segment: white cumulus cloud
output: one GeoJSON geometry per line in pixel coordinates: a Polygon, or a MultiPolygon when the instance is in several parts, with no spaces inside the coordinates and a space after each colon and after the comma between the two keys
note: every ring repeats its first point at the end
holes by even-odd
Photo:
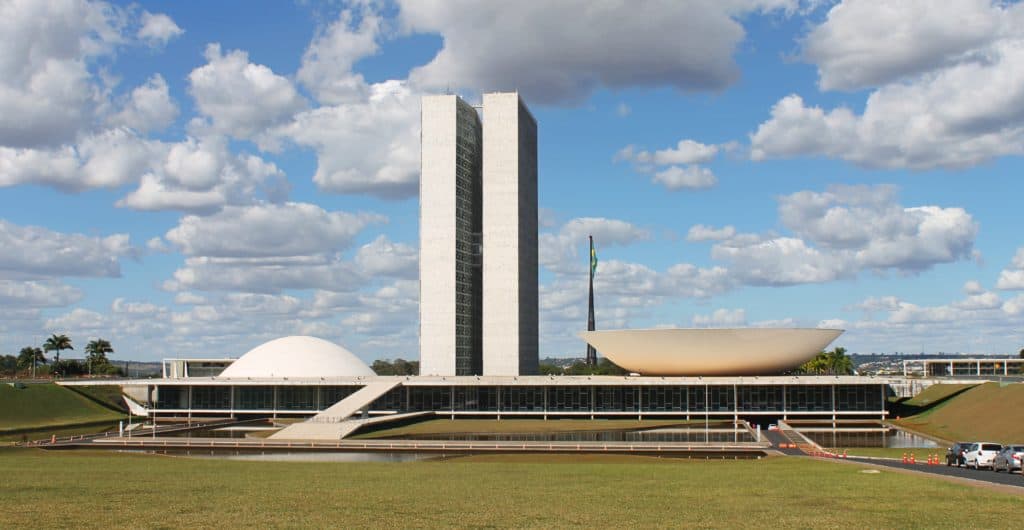
{"type": "Polygon", "coordinates": [[[219,44],[210,44],[205,51],[206,64],[192,71],[188,76],[190,92],[195,99],[199,111],[210,119],[212,131],[240,138],[254,138],[271,127],[285,122],[306,107],[306,102],[297,91],[290,80],[273,72],[269,67],[249,62],[248,54],[240,50],[232,50],[224,55],[219,44]]]}
{"type": "Polygon", "coordinates": [[[135,256],[136,251],[130,243],[128,234],[115,234],[103,237],[89,236],[81,234],[56,232],[43,227],[18,225],[0,219],[0,248],[5,249],[0,255],[0,277],[29,279],[49,278],[66,276],[85,277],[120,277],[120,258],[135,256]]]}
{"type": "Polygon", "coordinates": [[[136,34],[137,38],[146,42],[153,46],[161,46],[166,44],[170,40],[183,34],[184,32],[170,17],[164,14],[154,14],[144,10],[141,16],[141,26],[136,34]]]}
{"type": "Polygon", "coordinates": [[[639,86],[669,86],[681,91],[722,90],[739,76],[732,55],[746,33],[736,18],[754,11],[768,11],[778,8],[792,8],[792,2],[723,2],[698,0],[694,2],[659,1],[597,4],[586,0],[554,2],[475,2],[467,0],[402,1],[399,19],[408,32],[441,34],[444,48],[427,64],[411,71],[410,79],[418,85],[439,90],[449,86],[485,91],[519,89],[527,99],[541,103],[580,102],[599,87],[615,89],[639,86]]]}
{"type": "Polygon", "coordinates": [[[171,99],[166,81],[160,74],[155,74],[143,84],[133,89],[128,100],[121,111],[111,117],[109,122],[114,125],[126,126],[141,132],[163,129],[172,123],[178,115],[178,108],[175,102],[171,99]]]}

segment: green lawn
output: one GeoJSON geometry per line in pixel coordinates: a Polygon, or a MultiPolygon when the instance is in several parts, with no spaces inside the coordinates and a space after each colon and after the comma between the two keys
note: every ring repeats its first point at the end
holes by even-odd
{"type": "Polygon", "coordinates": [[[122,397],[121,387],[116,385],[89,385],[87,386],[82,386],[64,387],[70,390],[82,394],[108,408],[128,414],[128,408],[122,397]]]}
{"type": "Polygon", "coordinates": [[[31,384],[22,389],[18,389],[6,384],[0,384],[0,434],[6,434],[16,430],[57,427],[63,427],[88,423],[115,422],[125,416],[100,405],[79,394],[54,384],[31,384]]]}
{"type": "Polygon", "coordinates": [[[928,387],[912,398],[895,398],[890,400],[890,417],[896,418],[901,417],[907,417],[924,413],[930,409],[938,406],[971,388],[978,384],[936,384],[928,387]]]}
{"type": "Polygon", "coordinates": [[[537,419],[504,419],[500,420],[482,419],[430,419],[410,424],[358,434],[351,438],[371,438],[401,436],[415,434],[482,433],[541,432],[558,432],[635,429],[699,423],[703,426],[703,421],[667,420],[606,420],[572,419],[549,420],[537,419]]]}
{"type": "Polygon", "coordinates": [[[22,449],[0,449],[0,499],[0,528],[67,526],[79,528],[142,527],[415,527],[587,527],[630,528],[665,527],[835,527],[1008,528],[1024,526],[1021,497],[915,475],[885,471],[867,475],[861,466],[796,458],[775,458],[745,461],[680,461],[637,457],[585,458],[533,456],[485,457],[399,464],[297,463],[207,460],[92,452],[50,452],[22,449]],[[950,510],[949,505],[971,506],[971,510],[950,510]]]}
{"type": "Polygon", "coordinates": [[[1024,384],[1018,383],[1011,384],[987,383],[970,389],[918,415],[893,421],[898,425],[943,439],[954,441],[967,440],[981,440],[1005,443],[1024,443],[1024,423],[1021,419],[1020,411],[1024,410],[1024,384]]]}
{"type": "Polygon", "coordinates": [[[904,404],[917,407],[926,407],[946,399],[970,388],[977,386],[976,384],[936,384],[928,387],[912,398],[904,402],[904,404]]]}

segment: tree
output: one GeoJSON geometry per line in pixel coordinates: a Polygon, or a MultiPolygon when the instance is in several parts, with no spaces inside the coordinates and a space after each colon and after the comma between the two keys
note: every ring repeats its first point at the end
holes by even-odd
{"type": "Polygon", "coordinates": [[[32,373],[32,377],[35,377],[37,364],[46,363],[46,359],[41,348],[30,346],[26,346],[20,350],[17,362],[18,367],[23,370],[31,369],[32,373]]]}
{"type": "Polygon", "coordinates": [[[85,364],[80,361],[72,359],[64,359],[59,361],[55,360],[51,364],[53,374],[59,374],[64,377],[71,376],[78,376],[84,374],[86,370],[85,364]]]}
{"type": "Polygon", "coordinates": [[[852,359],[846,355],[846,349],[842,347],[837,347],[830,351],[822,351],[814,358],[808,361],[792,372],[799,374],[814,374],[849,375],[854,373],[852,359]]]}
{"type": "Polygon", "coordinates": [[[853,373],[852,360],[845,355],[846,349],[842,347],[837,347],[830,351],[825,353],[826,366],[829,373],[835,375],[849,375],[853,373]]]}
{"type": "Polygon", "coordinates": [[[56,352],[54,359],[54,373],[59,374],[64,373],[58,368],[60,365],[60,352],[63,350],[72,350],[74,349],[71,343],[71,339],[67,336],[54,334],[44,342],[43,349],[48,352],[52,350],[56,352]]]}
{"type": "Polygon", "coordinates": [[[88,343],[85,349],[87,356],[86,360],[89,374],[93,373],[94,368],[105,368],[110,364],[106,354],[115,352],[114,351],[109,341],[99,338],[88,343]]]}
{"type": "Polygon", "coordinates": [[[394,366],[389,362],[385,360],[378,359],[372,363],[371,368],[377,375],[383,376],[394,375],[394,366]]]}
{"type": "Polygon", "coordinates": [[[72,345],[71,340],[67,335],[60,335],[54,334],[44,342],[43,349],[48,352],[51,351],[56,351],[55,362],[59,362],[60,358],[60,352],[63,350],[72,350],[74,349],[72,345]]]}
{"type": "Polygon", "coordinates": [[[1024,359],[1024,348],[1022,348],[1019,353],[1019,357],[1022,359],[1024,359]]]}
{"type": "Polygon", "coordinates": [[[561,375],[563,372],[562,368],[553,364],[544,362],[540,362],[538,368],[539,374],[544,375],[561,375]]]}
{"type": "Polygon", "coordinates": [[[0,374],[5,375],[16,375],[18,359],[12,355],[0,355],[0,374]]]}
{"type": "Polygon", "coordinates": [[[411,375],[417,375],[419,372],[419,361],[407,361],[401,358],[397,358],[393,361],[382,359],[375,360],[370,367],[377,375],[396,375],[400,376],[411,375]]]}
{"type": "Polygon", "coordinates": [[[597,365],[591,366],[582,361],[575,362],[563,372],[567,375],[628,375],[627,371],[616,365],[606,358],[600,357],[597,365]]]}

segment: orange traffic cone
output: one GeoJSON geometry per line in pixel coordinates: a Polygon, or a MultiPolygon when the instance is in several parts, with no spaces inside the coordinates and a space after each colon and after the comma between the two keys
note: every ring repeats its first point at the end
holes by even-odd
{"type": "Polygon", "coordinates": [[[916,461],[914,453],[911,453],[910,455],[910,459],[909,463],[912,464],[916,464],[916,461]]]}
{"type": "Polygon", "coordinates": [[[909,463],[907,454],[908,453],[904,452],[902,458],[902,463],[905,464],[909,463]]]}

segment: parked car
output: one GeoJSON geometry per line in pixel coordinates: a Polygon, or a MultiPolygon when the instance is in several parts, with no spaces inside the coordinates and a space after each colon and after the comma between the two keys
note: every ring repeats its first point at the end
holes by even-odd
{"type": "Polygon", "coordinates": [[[1001,445],[997,443],[985,442],[977,442],[970,445],[965,455],[965,467],[972,467],[976,470],[983,467],[991,468],[995,458],[1002,449],[1001,445]]]}
{"type": "Polygon", "coordinates": [[[1000,451],[993,461],[992,468],[996,472],[1005,470],[1009,473],[1015,470],[1021,471],[1022,467],[1021,463],[1024,456],[1024,445],[1007,445],[1000,451]]]}
{"type": "Polygon", "coordinates": [[[957,442],[947,449],[946,460],[946,466],[961,466],[965,465],[965,459],[964,457],[967,449],[971,444],[967,442],[957,442]]]}

